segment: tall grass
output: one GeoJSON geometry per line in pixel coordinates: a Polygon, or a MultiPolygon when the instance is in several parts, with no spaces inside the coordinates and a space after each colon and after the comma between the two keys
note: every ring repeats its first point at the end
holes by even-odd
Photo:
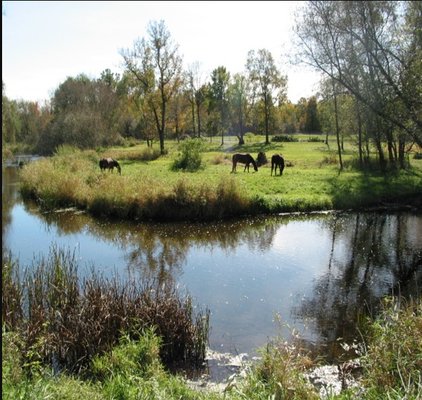
{"type": "Polygon", "coordinates": [[[225,177],[213,182],[194,182],[183,175],[178,177],[171,183],[141,170],[136,173],[122,175],[100,172],[96,164],[90,159],[80,155],[78,159],[56,155],[50,159],[44,159],[23,169],[21,176],[21,192],[24,197],[34,198],[41,206],[49,209],[53,208],[73,206],[86,209],[94,215],[136,220],[184,220],[208,220],[242,215],[249,210],[249,199],[232,177],[225,177]]]}
{"type": "Polygon", "coordinates": [[[121,282],[118,278],[106,279],[93,273],[90,277],[80,280],[77,273],[78,267],[75,255],[53,247],[48,257],[40,260],[33,266],[22,271],[17,263],[9,259],[3,260],[2,305],[3,323],[7,330],[22,333],[22,342],[21,355],[26,365],[50,365],[56,370],[80,371],[88,366],[93,356],[109,351],[118,341],[123,333],[137,338],[140,332],[148,328],[154,328],[156,333],[161,339],[160,356],[163,363],[170,366],[174,363],[200,365],[204,361],[209,329],[209,311],[194,313],[190,296],[181,296],[173,285],[138,279],[121,282]]]}
{"type": "Polygon", "coordinates": [[[363,383],[367,390],[367,399],[422,399],[422,298],[414,299],[409,301],[387,298],[384,303],[384,309],[379,318],[369,324],[368,350],[363,359],[363,364],[365,371],[363,383]]]}

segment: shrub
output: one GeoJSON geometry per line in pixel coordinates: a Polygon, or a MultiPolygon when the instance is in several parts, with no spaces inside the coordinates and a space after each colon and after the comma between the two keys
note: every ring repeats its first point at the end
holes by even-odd
{"type": "Polygon", "coordinates": [[[257,158],[257,163],[258,167],[264,165],[268,162],[266,154],[263,152],[259,152],[257,158]]]}
{"type": "Polygon", "coordinates": [[[187,171],[192,172],[196,171],[202,167],[202,156],[201,152],[203,148],[203,143],[201,139],[186,139],[179,144],[179,149],[180,153],[171,166],[171,170],[177,170],[181,169],[187,171]]]}
{"type": "Polygon", "coordinates": [[[289,135],[277,135],[272,137],[272,142],[297,142],[299,141],[296,137],[289,135]]]}

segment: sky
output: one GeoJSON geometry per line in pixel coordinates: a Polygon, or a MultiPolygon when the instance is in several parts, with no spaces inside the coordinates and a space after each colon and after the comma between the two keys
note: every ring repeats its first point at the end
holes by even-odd
{"type": "Polygon", "coordinates": [[[309,97],[317,92],[319,74],[307,68],[291,64],[288,54],[292,54],[294,11],[304,2],[286,1],[2,1],[2,80],[5,86],[5,94],[10,99],[42,102],[51,98],[56,90],[66,79],[83,73],[92,79],[98,78],[105,69],[121,74],[123,70],[123,59],[120,53],[121,49],[132,49],[135,39],[148,38],[147,29],[150,22],[163,20],[173,40],[179,47],[185,70],[197,62],[203,81],[207,81],[213,69],[224,65],[231,75],[244,72],[248,51],[265,48],[270,51],[280,72],[288,77],[288,99],[295,103],[302,97],[309,97]]]}

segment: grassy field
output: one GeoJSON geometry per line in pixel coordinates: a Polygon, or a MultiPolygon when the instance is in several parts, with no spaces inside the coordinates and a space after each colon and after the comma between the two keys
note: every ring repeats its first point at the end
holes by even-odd
{"type": "Polygon", "coordinates": [[[306,135],[297,142],[265,144],[262,137],[256,136],[239,149],[236,138],[226,138],[222,147],[219,139],[204,144],[201,154],[201,168],[194,172],[171,169],[179,154],[177,142],[167,142],[167,155],[159,157],[156,149],[151,150],[144,145],[81,152],[66,148],[60,149],[54,157],[26,166],[22,172],[22,195],[37,199],[42,206],[49,208],[73,206],[88,210],[93,214],[129,219],[144,219],[167,220],[175,219],[204,220],[255,214],[336,209],[357,209],[374,206],[397,204],[415,204],[419,206],[422,193],[422,161],[409,157],[410,169],[382,174],[376,171],[361,172],[355,168],[356,156],[350,144],[346,145],[343,157],[345,168],[340,174],[333,142],[329,147],[322,142],[311,142],[306,135]],[[258,151],[264,151],[269,161],[272,154],[279,153],[285,157],[286,167],[282,176],[271,176],[270,163],[260,167],[258,172],[243,172],[243,165],[238,165],[236,173],[232,173],[231,157],[234,152],[250,153],[256,158],[258,151]],[[118,160],[122,168],[122,174],[101,172],[98,166],[98,159],[104,156],[110,156],[118,160]]]}

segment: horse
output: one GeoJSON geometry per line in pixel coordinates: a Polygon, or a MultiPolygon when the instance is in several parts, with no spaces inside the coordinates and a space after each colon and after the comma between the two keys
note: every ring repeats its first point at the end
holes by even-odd
{"type": "Polygon", "coordinates": [[[115,167],[116,167],[120,175],[121,173],[121,168],[118,162],[115,160],[111,158],[104,158],[99,161],[99,166],[101,170],[103,170],[107,169],[113,171],[115,167]]]}
{"type": "Polygon", "coordinates": [[[272,156],[271,161],[271,177],[273,173],[273,168],[274,170],[274,175],[276,175],[277,166],[278,168],[279,166],[280,175],[282,175],[285,165],[284,159],[281,155],[277,154],[276,154],[272,156]]]}
{"type": "Polygon", "coordinates": [[[259,171],[256,163],[253,157],[248,153],[249,154],[243,154],[237,153],[233,155],[232,160],[233,167],[232,168],[232,172],[236,172],[236,166],[238,162],[244,164],[245,164],[244,173],[246,170],[247,169],[249,173],[249,167],[252,162],[255,171],[259,171]]]}

